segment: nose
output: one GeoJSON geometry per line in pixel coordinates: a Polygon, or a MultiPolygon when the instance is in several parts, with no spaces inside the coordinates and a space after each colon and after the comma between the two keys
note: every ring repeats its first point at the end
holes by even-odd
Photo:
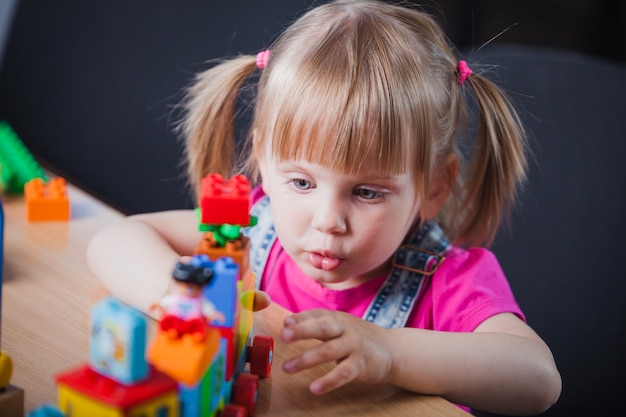
{"type": "Polygon", "coordinates": [[[327,234],[342,234],[346,233],[348,225],[347,224],[346,212],[341,203],[333,199],[330,198],[324,202],[317,205],[314,209],[314,214],[312,222],[313,228],[327,234]]]}

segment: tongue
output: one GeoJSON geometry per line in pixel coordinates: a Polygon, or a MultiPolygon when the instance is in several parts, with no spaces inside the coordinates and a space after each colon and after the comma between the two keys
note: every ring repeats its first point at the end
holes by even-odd
{"type": "Polygon", "coordinates": [[[309,261],[312,266],[318,269],[321,269],[327,271],[331,271],[337,268],[341,264],[341,260],[335,258],[324,256],[318,253],[309,253],[309,261]]]}

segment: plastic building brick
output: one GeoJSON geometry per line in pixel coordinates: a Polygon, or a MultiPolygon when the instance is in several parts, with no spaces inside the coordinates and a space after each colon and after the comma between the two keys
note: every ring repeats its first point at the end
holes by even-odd
{"type": "MultiPolygon", "coordinates": [[[[0,410],[2,410],[2,416],[11,417],[22,417],[24,413],[24,391],[21,389],[9,384],[13,370],[13,366],[11,358],[0,349],[0,410]]],[[[0,201],[0,319],[1,321],[2,299],[2,290],[3,278],[2,274],[3,266],[3,249],[4,227],[4,214],[1,199],[0,201]]]]}
{"type": "Polygon", "coordinates": [[[171,292],[152,307],[160,311],[160,322],[153,339],[142,357],[146,341],[145,322],[137,312],[113,299],[106,299],[93,308],[89,365],[57,376],[59,409],[76,417],[97,415],[101,417],[171,416],[194,417],[223,415],[253,416],[256,411],[260,377],[269,377],[273,359],[273,338],[261,336],[252,337],[255,278],[249,266],[249,239],[241,235],[241,226],[253,226],[255,219],[248,215],[249,185],[244,176],[225,181],[218,176],[209,176],[207,185],[214,188],[207,194],[212,196],[202,209],[216,217],[202,220],[216,223],[206,224],[209,230],[198,246],[199,250],[206,246],[207,251],[182,258],[174,268],[171,292]],[[241,214],[231,215],[242,208],[241,214]]]}
{"type": "Polygon", "coordinates": [[[214,274],[214,278],[211,284],[205,287],[203,293],[203,297],[211,302],[217,310],[221,312],[223,316],[223,321],[215,326],[222,327],[233,327],[235,320],[237,297],[237,283],[239,279],[239,268],[232,258],[225,257],[218,259],[212,263],[214,274]]]}
{"type": "Polygon", "coordinates": [[[38,221],[68,221],[70,217],[70,205],[67,193],[67,188],[65,180],[60,177],[51,179],[47,184],[40,178],[36,178],[29,181],[24,185],[24,190],[26,205],[27,220],[31,222],[38,221]]]}
{"type": "Polygon", "coordinates": [[[194,250],[194,254],[204,254],[214,261],[223,257],[231,257],[239,266],[240,270],[244,271],[249,264],[249,253],[250,245],[249,238],[241,235],[236,239],[227,242],[224,246],[220,246],[213,238],[213,232],[206,232],[194,250]]]}
{"type": "Polygon", "coordinates": [[[13,364],[11,358],[4,352],[0,350],[0,390],[1,390],[8,386],[12,375],[13,369],[13,364]]]}
{"type": "MultiPolygon", "coordinates": [[[[0,349],[0,391],[8,386],[12,375],[13,367],[12,361],[10,357],[2,351],[0,349]]],[[[4,215],[2,203],[0,199],[0,319],[1,321],[2,303],[2,292],[3,278],[2,274],[3,268],[3,259],[4,215]]]]}
{"type": "Polygon", "coordinates": [[[8,193],[22,193],[25,183],[34,178],[41,178],[45,180],[47,178],[41,167],[29,151],[6,121],[0,121],[0,186],[2,190],[8,193]]]}
{"type": "Polygon", "coordinates": [[[226,343],[221,339],[219,349],[212,364],[199,383],[191,387],[183,384],[179,385],[181,406],[181,417],[211,416],[213,411],[223,406],[224,399],[229,398],[231,385],[225,380],[226,370],[226,343]]]}
{"type": "Polygon", "coordinates": [[[145,359],[147,325],[146,318],[138,311],[133,308],[123,304],[113,297],[108,297],[101,301],[92,308],[91,315],[91,333],[89,363],[92,368],[100,373],[126,385],[145,379],[148,375],[148,365],[145,359]]]}
{"type": "Polygon", "coordinates": [[[111,417],[134,416],[156,416],[165,415],[173,417],[179,416],[178,389],[176,381],[155,369],[151,369],[147,378],[143,381],[127,386],[99,373],[86,365],[57,376],[58,394],[58,404],[61,411],[66,414],[74,416],[90,416],[111,417]]]}
{"type": "Polygon", "coordinates": [[[201,195],[199,204],[201,212],[201,223],[220,225],[224,223],[234,225],[248,225],[250,218],[249,213],[250,191],[251,188],[248,180],[245,176],[241,175],[234,176],[227,180],[218,174],[209,174],[202,180],[201,187],[201,195]]]}
{"type": "Polygon", "coordinates": [[[0,391],[0,408],[2,417],[23,417],[24,413],[24,391],[21,389],[11,385],[8,385],[4,390],[0,391]]]}
{"type": "Polygon", "coordinates": [[[190,334],[184,334],[180,337],[175,338],[162,331],[157,332],[154,340],[148,348],[147,356],[148,360],[155,368],[168,375],[175,380],[188,386],[196,385],[210,366],[219,347],[220,334],[217,330],[209,329],[203,340],[198,340],[190,334]]]}
{"type": "Polygon", "coordinates": [[[49,404],[45,404],[33,410],[27,414],[27,417],[65,417],[63,413],[55,406],[49,404]]]}

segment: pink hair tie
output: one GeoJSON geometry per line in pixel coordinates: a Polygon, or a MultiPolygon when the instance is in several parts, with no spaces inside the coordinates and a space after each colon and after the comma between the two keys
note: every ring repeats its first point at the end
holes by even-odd
{"type": "Polygon", "coordinates": [[[473,72],[468,66],[466,61],[462,60],[460,60],[458,64],[459,76],[458,84],[462,86],[467,79],[473,72]]]}
{"type": "Polygon", "coordinates": [[[267,49],[257,53],[256,60],[256,64],[257,68],[262,69],[266,67],[270,57],[270,51],[271,50],[267,49]]]}

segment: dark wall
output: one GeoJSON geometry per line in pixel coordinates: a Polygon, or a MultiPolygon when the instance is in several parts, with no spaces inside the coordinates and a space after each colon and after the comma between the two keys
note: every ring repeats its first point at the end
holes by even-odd
{"type": "Polygon", "coordinates": [[[477,49],[494,38],[496,43],[512,43],[561,49],[583,53],[592,56],[626,63],[626,0],[580,0],[574,1],[556,0],[501,1],[485,0],[441,0],[428,3],[440,17],[449,37],[458,45],[465,49],[470,48],[477,49]],[[442,13],[436,12],[438,8],[442,13]]]}
{"type": "Polygon", "coordinates": [[[270,11],[262,2],[242,1],[216,2],[128,1],[85,2],[81,1],[35,1],[21,0],[16,14],[0,79],[0,118],[7,120],[42,163],[127,213],[186,207],[191,204],[180,165],[181,145],[173,133],[172,107],[179,101],[181,90],[209,58],[254,52],[268,45],[277,31],[306,5],[303,1],[284,1],[280,8],[270,11]]]}
{"type": "MultiPolygon", "coordinates": [[[[173,132],[172,108],[180,98],[180,92],[196,71],[204,68],[206,59],[242,53],[253,53],[268,45],[280,30],[314,2],[307,0],[276,0],[268,2],[234,0],[228,2],[153,0],[90,2],[74,0],[20,0],[18,5],[0,77],[0,118],[7,120],[42,163],[125,212],[130,213],[184,207],[191,205],[180,163],[182,147],[173,132]]],[[[427,2],[424,7],[437,16],[453,41],[461,48],[476,49],[507,28],[495,42],[514,42],[563,47],[616,60],[624,60],[624,2],[586,1],[571,2],[559,1],[509,2],[443,0],[427,2]]]]}

